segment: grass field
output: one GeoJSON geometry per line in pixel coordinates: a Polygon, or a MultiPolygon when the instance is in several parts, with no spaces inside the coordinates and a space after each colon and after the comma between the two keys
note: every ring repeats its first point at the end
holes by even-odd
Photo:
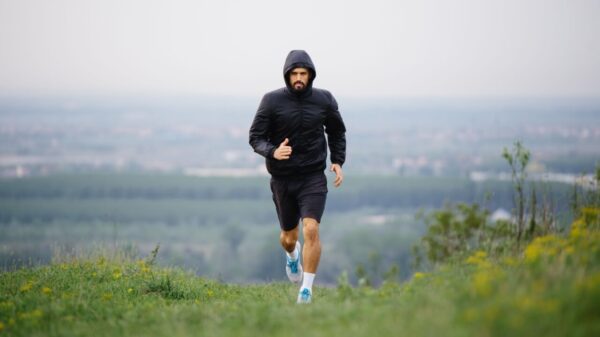
{"type": "Polygon", "coordinates": [[[314,302],[309,305],[295,305],[297,287],[286,283],[274,283],[263,285],[245,285],[225,284],[197,277],[182,270],[154,267],[152,257],[133,259],[117,252],[97,252],[88,256],[60,257],[50,265],[0,273],[0,335],[15,336],[364,336],[600,336],[600,211],[588,208],[565,235],[549,235],[536,238],[520,254],[489,257],[485,251],[478,251],[465,258],[440,266],[430,273],[415,273],[412,279],[404,283],[386,282],[380,288],[352,287],[341,274],[337,287],[314,289],[314,302]]]}

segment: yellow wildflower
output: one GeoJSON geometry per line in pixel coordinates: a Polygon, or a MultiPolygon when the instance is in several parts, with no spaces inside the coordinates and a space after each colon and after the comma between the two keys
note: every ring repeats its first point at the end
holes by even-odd
{"type": "Polygon", "coordinates": [[[571,224],[570,238],[576,240],[584,238],[588,238],[592,232],[596,233],[600,224],[600,209],[596,208],[585,208],[582,210],[583,216],[575,221],[571,224]]]}
{"type": "Polygon", "coordinates": [[[129,288],[127,291],[128,293],[132,293],[133,292],[133,288],[129,288]]]}
{"type": "Polygon", "coordinates": [[[146,273],[150,272],[150,268],[147,264],[145,260],[140,260],[137,262],[139,266],[142,273],[146,273]]]}
{"type": "Polygon", "coordinates": [[[480,271],[474,275],[472,282],[475,291],[477,295],[484,296],[489,296],[492,291],[492,276],[490,272],[480,271]]]}
{"type": "Polygon", "coordinates": [[[477,259],[486,259],[487,257],[487,253],[484,251],[479,250],[475,252],[472,257],[476,258],[477,259]]]}
{"type": "Polygon", "coordinates": [[[523,296],[519,298],[518,298],[516,303],[518,308],[523,311],[529,311],[533,308],[535,307],[535,303],[534,299],[528,296],[523,296]]]}
{"type": "Polygon", "coordinates": [[[12,309],[15,305],[13,302],[9,301],[3,301],[5,302],[0,302],[0,310],[5,310],[7,311],[12,309]]]}
{"type": "Polygon", "coordinates": [[[600,208],[585,207],[587,208],[583,208],[582,212],[587,221],[588,220],[590,221],[588,222],[596,221],[596,222],[600,221],[600,208]]]}
{"type": "Polygon", "coordinates": [[[39,309],[36,309],[31,312],[26,312],[20,313],[19,312],[18,317],[23,320],[32,319],[38,319],[42,317],[43,315],[43,311],[39,309]]]}
{"type": "Polygon", "coordinates": [[[579,219],[575,221],[574,221],[571,226],[570,237],[573,239],[578,239],[584,236],[586,231],[585,226],[583,219],[579,219]]]}
{"type": "Polygon", "coordinates": [[[20,287],[20,291],[22,292],[26,292],[30,291],[33,285],[34,284],[30,281],[28,281],[20,287]]]}
{"type": "Polygon", "coordinates": [[[42,293],[44,293],[46,295],[50,295],[52,293],[52,289],[48,287],[43,287],[42,289],[42,293]]]}
{"type": "Polygon", "coordinates": [[[113,278],[116,280],[121,278],[122,277],[122,273],[120,269],[115,269],[113,272],[113,278]]]}
{"type": "Polygon", "coordinates": [[[575,248],[574,246],[569,244],[570,245],[567,245],[564,249],[564,253],[567,255],[573,255],[575,252],[575,248]]]}
{"type": "Polygon", "coordinates": [[[553,257],[557,255],[562,249],[565,244],[565,240],[562,239],[555,235],[546,235],[535,239],[526,247],[525,252],[525,261],[532,263],[537,261],[543,257],[553,257]]]}
{"type": "Polygon", "coordinates": [[[487,260],[487,253],[483,251],[479,250],[480,251],[477,251],[472,255],[468,257],[465,261],[465,263],[473,265],[484,268],[491,267],[491,263],[487,260]]]}
{"type": "Polygon", "coordinates": [[[504,276],[503,271],[497,268],[491,267],[484,269],[480,269],[473,275],[471,280],[472,288],[476,295],[485,297],[490,296],[495,286],[498,282],[504,276]]]}
{"type": "Polygon", "coordinates": [[[32,317],[37,318],[39,318],[43,316],[43,311],[39,309],[36,309],[31,313],[32,317]]]}
{"type": "Polygon", "coordinates": [[[420,272],[415,272],[413,276],[414,279],[417,280],[422,279],[426,277],[426,273],[420,272]]]}
{"type": "Polygon", "coordinates": [[[1,333],[4,329],[4,323],[0,321],[0,331],[1,333]]]}
{"type": "Polygon", "coordinates": [[[104,293],[102,296],[102,300],[106,301],[110,301],[112,299],[113,295],[110,293],[104,293]]]}

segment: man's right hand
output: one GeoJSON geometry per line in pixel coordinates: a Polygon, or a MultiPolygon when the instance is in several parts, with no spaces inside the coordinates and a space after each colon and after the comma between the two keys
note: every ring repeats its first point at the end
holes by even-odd
{"type": "Polygon", "coordinates": [[[292,148],[288,144],[290,139],[286,138],[273,153],[273,157],[278,160],[286,160],[290,158],[292,152],[292,148]]]}

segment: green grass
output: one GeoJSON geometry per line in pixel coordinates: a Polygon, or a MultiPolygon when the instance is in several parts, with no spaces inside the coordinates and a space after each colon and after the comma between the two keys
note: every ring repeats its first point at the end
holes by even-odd
{"type": "Polygon", "coordinates": [[[587,210],[586,216],[576,221],[568,234],[539,237],[527,246],[521,254],[491,258],[481,250],[463,260],[440,266],[430,273],[416,273],[411,280],[403,283],[387,282],[379,288],[351,287],[342,275],[337,286],[332,288],[315,287],[312,305],[295,305],[297,287],[286,283],[275,283],[260,285],[243,285],[225,284],[197,277],[182,270],[156,267],[144,260],[135,260],[115,254],[63,258],[49,265],[0,273],[0,335],[23,336],[357,336],[600,336],[600,210],[587,210]]]}

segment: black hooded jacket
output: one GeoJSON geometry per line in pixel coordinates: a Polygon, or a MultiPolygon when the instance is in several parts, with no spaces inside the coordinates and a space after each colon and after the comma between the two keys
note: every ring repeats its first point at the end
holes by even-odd
{"type": "Polygon", "coordinates": [[[283,71],[286,87],[265,94],[260,103],[249,132],[249,142],[255,151],[266,158],[267,169],[272,176],[281,177],[302,175],[322,171],[326,168],[327,144],[331,153],[331,162],[336,164],[343,165],[345,161],[346,142],[345,137],[345,126],[338,109],[337,101],[329,91],[312,87],[312,83],[317,73],[309,55],[304,50],[293,50],[288,55],[285,62],[283,71]],[[307,68],[311,74],[306,88],[300,92],[295,91],[289,83],[289,72],[297,67],[307,68]],[[289,144],[292,148],[292,154],[288,160],[277,160],[272,156],[275,150],[285,139],[289,138],[289,144]],[[327,132],[327,141],[324,136],[327,132]]]}

